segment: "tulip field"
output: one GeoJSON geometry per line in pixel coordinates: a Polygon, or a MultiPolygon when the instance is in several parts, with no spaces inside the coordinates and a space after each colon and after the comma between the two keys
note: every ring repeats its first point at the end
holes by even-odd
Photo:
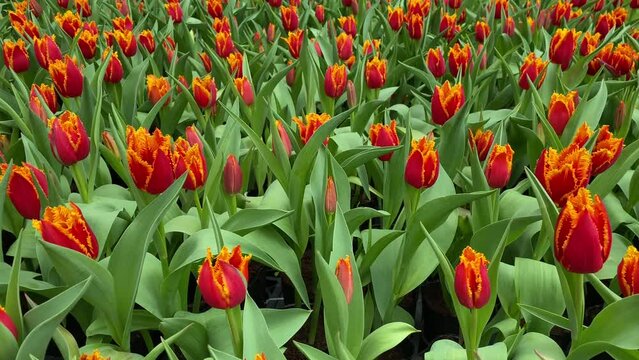
{"type": "Polygon", "coordinates": [[[9,0],[0,2],[0,234],[0,360],[133,360],[137,359],[232,360],[371,360],[375,359],[474,360],[528,360],[639,359],[639,197],[639,0],[9,0]]]}

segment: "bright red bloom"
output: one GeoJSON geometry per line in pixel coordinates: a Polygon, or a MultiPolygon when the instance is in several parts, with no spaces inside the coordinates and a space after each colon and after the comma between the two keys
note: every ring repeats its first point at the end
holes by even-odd
{"type": "Polygon", "coordinates": [[[615,45],[614,51],[610,52],[605,56],[602,59],[608,69],[615,77],[628,76],[634,72],[636,63],[639,59],[639,55],[629,44],[623,43],[615,45]]]}
{"type": "Polygon", "coordinates": [[[612,13],[604,13],[599,15],[595,28],[596,33],[598,33],[605,37],[611,29],[615,27],[615,19],[612,13]]]}
{"type": "Polygon", "coordinates": [[[496,19],[501,19],[502,17],[502,12],[504,17],[508,17],[509,13],[509,4],[508,0],[494,0],[494,4],[495,8],[494,17],[496,19]]]}
{"type": "MultiPolygon", "coordinates": [[[[618,264],[617,274],[619,286],[624,297],[632,296],[639,293],[639,251],[634,246],[630,245],[627,250],[619,265],[618,264]]],[[[0,309],[0,317],[1,315],[1,307],[0,309]]]]}
{"type": "Polygon", "coordinates": [[[582,56],[586,56],[592,53],[599,46],[601,34],[598,33],[592,34],[589,31],[584,34],[580,48],[580,53],[582,56]]]}
{"type": "Polygon", "coordinates": [[[84,159],[88,156],[90,150],[89,139],[82,121],[77,114],[66,111],[58,117],[51,118],[49,121],[49,139],[52,152],[58,161],[66,166],[72,165],[84,159]]]}
{"type": "Polygon", "coordinates": [[[391,28],[395,31],[399,31],[403,25],[404,19],[404,13],[403,8],[399,6],[394,8],[393,8],[389,6],[387,7],[388,11],[388,21],[391,28]]]}
{"type": "MultiPolygon", "coordinates": [[[[154,75],[150,74],[147,77],[147,93],[148,97],[152,104],[156,104],[170,89],[170,85],[167,79],[163,77],[158,77],[154,75]]],[[[167,101],[168,104],[168,98],[167,101]]]]}
{"type": "Polygon", "coordinates": [[[417,40],[421,39],[423,35],[423,31],[424,23],[423,18],[420,14],[410,13],[405,16],[406,18],[407,28],[410,38],[417,40]]]}
{"type": "Polygon", "coordinates": [[[208,305],[214,308],[223,309],[228,309],[233,308],[241,304],[244,300],[247,292],[245,282],[242,273],[235,267],[218,256],[213,266],[213,258],[210,249],[207,249],[207,255],[199,271],[197,282],[203,298],[208,305]]]}
{"type": "MultiPolygon", "coordinates": [[[[13,165],[7,186],[7,194],[11,202],[20,215],[28,219],[36,219],[40,217],[40,211],[42,202],[40,198],[38,190],[33,180],[35,178],[45,197],[48,196],[48,184],[47,179],[43,171],[36,167],[28,163],[23,163],[23,166],[13,165]]],[[[0,181],[6,174],[7,164],[0,165],[0,181]]]]}
{"type": "Polygon", "coordinates": [[[449,50],[448,57],[448,64],[452,75],[457,76],[460,71],[463,77],[466,73],[467,69],[472,68],[472,52],[469,44],[467,44],[462,48],[458,42],[449,50]]]}
{"type": "Polygon", "coordinates": [[[579,101],[579,97],[577,91],[572,91],[565,95],[557,93],[552,93],[548,111],[548,120],[556,133],[561,136],[565,128],[575,111],[579,101]]]}
{"type": "Polygon", "coordinates": [[[240,78],[244,76],[243,71],[243,63],[244,59],[242,53],[237,51],[230,54],[226,59],[229,64],[230,69],[230,73],[236,78],[240,78]]]}
{"type": "Polygon", "coordinates": [[[201,142],[192,143],[180,137],[174,143],[176,157],[174,155],[175,163],[175,177],[177,178],[187,171],[188,174],[183,187],[188,190],[194,190],[204,185],[208,174],[206,161],[203,155],[202,145],[201,142]]]}
{"type": "Polygon", "coordinates": [[[345,65],[334,64],[328,67],[325,74],[324,85],[325,92],[327,96],[334,98],[338,98],[343,94],[346,87],[347,79],[347,70],[345,65]]]}
{"type": "Polygon", "coordinates": [[[69,207],[62,205],[54,207],[47,207],[44,212],[42,219],[33,221],[33,226],[40,234],[44,241],[76,251],[85,255],[90,258],[95,259],[98,257],[99,245],[96,237],[86,220],[80,208],[75,204],[71,202],[69,207]]]}
{"type": "Polygon", "coordinates": [[[140,34],[138,38],[138,40],[143,47],[150,53],[153,53],[155,49],[155,42],[153,34],[150,30],[143,30],[140,34]]]}
{"type": "Polygon", "coordinates": [[[566,70],[569,65],[577,46],[577,41],[581,33],[573,29],[557,29],[551,40],[549,57],[551,62],[561,65],[562,70],[566,70]]]}
{"type": "Polygon", "coordinates": [[[38,85],[34,83],[31,88],[30,93],[30,109],[44,122],[46,122],[48,117],[46,112],[38,96],[38,93],[40,95],[51,112],[54,113],[58,111],[58,107],[57,98],[53,85],[49,85],[43,84],[38,85]]]}
{"type": "Polygon", "coordinates": [[[546,69],[548,62],[536,57],[535,53],[531,53],[525,58],[520,70],[519,85],[523,90],[528,90],[530,86],[529,84],[529,80],[539,88],[541,87],[545,78],[546,74],[546,69]]]}
{"type": "Polygon", "coordinates": [[[42,68],[47,69],[52,62],[62,59],[62,54],[60,49],[55,41],[55,36],[45,35],[43,38],[34,38],[34,50],[37,60],[39,64],[42,68]]]}
{"type": "Polygon", "coordinates": [[[551,23],[555,26],[561,26],[564,20],[569,21],[571,17],[572,9],[572,5],[569,1],[565,2],[561,0],[558,0],[558,2],[552,9],[550,17],[551,23]]]}
{"type": "Polygon", "coordinates": [[[237,244],[229,253],[228,248],[224,247],[222,249],[218,255],[216,260],[223,261],[228,263],[237,269],[244,277],[248,282],[249,276],[249,265],[252,258],[252,254],[244,255],[242,253],[241,247],[237,244]]]}
{"type": "Polygon", "coordinates": [[[615,26],[618,27],[622,27],[626,20],[628,15],[628,13],[626,9],[622,7],[618,7],[613,10],[612,14],[615,20],[615,26]]]}
{"type": "Polygon", "coordinates": [[[589,140],[592,136],[593,132],[590,128],[587,123],[584,122],[578,129],[577,132],[573,138],[571,142],[572,143],[577,145],[580,147],[584,147],[589,140]]]}
{"type": "Polygon", "coordinates": [[[368,40],[365,40],[362,46],[362,53],[367,56],[372,54],[374,49],[376,53],[379,53],[380,49],[380,44],[381,44],[380,40],[376,39],[371,40],[367,39],[368,40]]]}
{"type": "Polygon", "coordinates": [[[439,32],[445,34],[443,35],[449,42],[453,39],[462,28],[457,24],[457,14],[452,14],[444,13],[442,16],[439,27],[439,32]]]}
{"type": "Polygon", "coordinates": [[[281,19],[283,26],[286,31],[291,32],[298,29],[299,24],[299,20],[297,12],[297,8],[294,6],[285,7],[287,6],[280,6],[281,19]]]}
{"type": "Polygon", "coordinates": [[[3,54],[5,66],[17,73],[21,73],[27,71],[29,67],[30,63],[29,59],[29,55],[25,47],[25,42],[21,39],[19,39],[15,42],[10,40],[3,43],[3,54]]]}
{"type": "Polygon", "coordinates": [[[17,329],[13,321],[10,316],[6,313],[5,309],[1,306],[0,307],[0,324],[3,326],[12,333],[15,339],[18,340],[18,334],[17,329]]]}
{"type": "Polygon", "coordinates": [[[548,149],[544,149],[536,165],[535,174],[546,191],[552,200],[560,206],[564,205],[570,196],[576,194],[579,189],[586,186],[590,179],[592,167],[591,156],[587,150],[574,143],[559,152],[552,148],[548,149]]]}
{"type": "Polygon", "coordinates": [[[587,74],[593,76],[601,69],[602,65],[608,63],[606,62],[611,62],[612,58],[612,54],[614,51],[614,43],[608,43],[596,54],[594,59],[588,63],[588,67],[587,74]]]}
{"type": "Polygon", "coordinates": [[[451,86],[447,80],[441,87],[437,86],[435,88],[431,103],[432,119],[435,124],[442,125],[455,115],[464,104],[465,100],[464,90],[461,83],[451,86]]]}
{"type": "Polygon", "coordinates": [[[575,273],[594,273],[599,271],[609,256],[612,240],[612,234],[610,222],[605,206],[597,194],[593,200],[589,191],[585,188],[579,188],[575,194],[569,197],[558,218],[555,233],[554,249],[556,258],[566,270],[575,273]]]}
{"type": "Polygon", "coordinates": [[[78,39],[78,45],[84,58],[87,59],[91,59],[95,57],[97,50],[97,45],[98,35],[93,33],[88,30],[82,30],[78,39]]]}
{"type": "Polygon", "coordinates": [[[203,78],[197,77],[194,78],[192,84],[193,95],[197,103],[201,108],[205,109],[210,108],[214,108],[216,104],[217,96],[217,90],[215,82],[213,78],[209,74],[203,78]]]}
{"type": "MultiPolygon", "coordinates": [[[[275,127],[276,125],[277,132],[282,142],[284,149],[288,158],[290,156],[292,152],[292,146],[290,138],[286,130],[279,119],[275,121],[275,127]]],[[[273,140],[272,146],[274,153],[275,151],[275,140],[273,140]]]]}
{"type": "Polygon", "coordinates": [[[178,24],[182,22],[183,20],[183,11],[181,6],[179,2],[169,2],[171,3],[164,4],[164,6],[168,15],[174,23],[178,24]]]}
{"type": "Polygon", "coordinates": [[[49,65],[49,73],[59,94],[63,97],[77,97],[81,95],[83,90],[83,75],[75,60],[67,55],[65,55],[64,59],[55,61],[49,65]]]}
{"type": "Polygon", "coordinates": [[[348,34],[354,37],[357,35],[357,25],[355,17],[352,15],[350,15],[346,17],[342,17],[338,18],[338,21],[343,31],[348,34]]]}
{"type": "Polygon", "coordinates": [[[239,78],[235,78],[234,81],[235,86],[245,104],[250,107],[254,102],[254,91],[251,83],[248,78],[244,77],[239,78]]]}
{"type": "Polygon", "coordinates": [[[137,52],[137,42],[135,36],[132,31],[121,31],[117,30],[113,32],[113,34],[115,39],[118,43],[122,51],[125,56],[130,57],[134,56],[137,52]]]}
{"type": "Polygon", "coordinates": [[[77,12],[82,16],[85,17],[90,17],[92,14],[92,10],[90,5],[89,0],[74,0],[77,12]]]}
{"type": "Polygon", "coordinates": [[[206,0],[207,10],[210,16],[214,18],[219,18],[223,17],[223,14],[224,4],[222,0],[206,0]]]}
{"type": "Polygon", "coordinates": [[[315,16],[318,21],[320,24],[324,24],[325,20],[325,13],[324,6],[321,4],[317,4],[315,8],[315,16]]]}
{"type": "MultiPolygon", "coordinates": [[[[369,138],[373,146],[382,147],[391,147],[399,145],[399,139],[396,130],[396,121],[392,119],[390,125],[386,125],[379,123],[372,124],[369,130],[369,138]]],[[[390,152],[386,154],[379,157],[380,161],[389,161],[394,153],[390,152]]]]}
{"type": "Polygon", "coordinates": [[[304,37],[304,30],[300,29],[288,33],[288,38],[284,39],[288,46],[291,56],[295,59],[299,58],[301,49],[303,43],[304,37]]]}
{"type": "Polygon", "coordinates": [[[469,141],[471,149],[477,148],[478,157],[480,161],[485,160],[491,147],[492,147],[494,139],[494,135],[492,131],[488,130],[484,131],[479,127],[474,134],[469,129],[469,141]]]}
{"type": "Polygon", "coordinates": [[[347,304],[350,304],[353,294],[353,277],[351,264],[349,255],[345,257],[338,259],[336,267],[336,276],[344,292],[347,304]]]}
{"type": "Polygon", "coordinates": [[[435,142],[424,137],[419,140],[413,140],[411,144],[411,150],[406,164],[405,173],[405,181],[414,188],[421,189],[431,187],[437,180],[439,173],[439,157],[438,152],[435,148],[435,142]]]}
{"type": "Polygon", "coordinates": [[[446,72],[446,65],[441,48],[436,48],[434,49],[429,49],[426,60],[429,71],[437,78],[443,76],[446,72]]]}
{"type": "Polygon", "coordinates": [[[381,60],[376,56],[367,61],[365,71],[365,76],[367,87],[371,89],[377,89],[383,87],[386,81],[387,67],[387,60],[383,59],[381,60]]]}
{"type": "Polygon", "coordinates": [[[336,43],[338,52],[338,56],[341,60],[345,61],[349,59],[353,54],[353,40],[352,36],[342,32],[336,38],[336,43]]]}
{"type": "Polygon", "coordinates": [[[604,125],[600,128],[592,155],[592,176],[595,176],[603,172],[612,166],[618,159],[623,149],[624,143],[624,139],[615,137],[609,130],[609,125],[604,125]]]}
{"type": "Polygon", "coordinates": [[[214,29],[216,33],[225,32],[230,33],[231,31],[230,23],[228,18],[226,17],[223,17],[219,18],[215,18],[213,24],[213,29],[214,29]]]}
{"type": "Polygon", "coordinates": [[[431,3],[430,5],[430,0],[409,0],[408,3],[407,7],[409,15],[410,14],[418,14],[423,17],[424,17],[428,16],[430,9],[431,3]]]}
{"type": "Polygon", "coordinates": [[[174,171],[174,166],[171,148],[171,139],[169,135],[163,135],[160,129],[156,129],[151,135],[146,128],[142,127],[136,130],[129,125],[126,130],[128,167],[136,187],[150,194],[159,194],[166,190],[173,182],[175,178],[174,171]]]}
{"type": "Polygon", "coordinates": [[[490,299],[491,293],[491,286],[487,268],[488,262],[484,254],[478,252],[467,246],[462,252],[460,258],[460,262],[455,269],[455,291],[458,301],[464,306],[470,309],[479,309],[486,305],[490,299]]]}
{"type": "Polygon", "coordinates": [[[514,36],[515,30],[515,23],[513,18],[511,17],[507,17],[504,22],[503,27],[503,33],[504,33],[510,37],[514,36]]]}
{"type": "Polygon", "coordinates": [[[235,51],[235,45],[229,32],[220,32],[215,34],[216,42],[216,52],[220,57],[225,58],[235,51]]]}
{"type": "Polygon", "coordinates": [[[479,43],[483,43],[490,33],[490,28],[488,24],[484,21],[477,21],[475,25],[475,38],[479,43]]]}
{"type": "Polygon", "coordinates": [[[243,179],[243,175],[242,170],[236,157],[231,153],[227,158],[223,173],[223,186],[226,193],[230,195],[234,195],[240,193],[242,187],[243,179]]]}
{"type": "Polygon", "coordinates": [[[71,37],[74,38],[82,26],[83,23],[79,14],[76,14],[70,11],[67,11],[63,14],[56,14],[55,19],[56,23],[71,37]]]}
{"type": "Polygon", "coordinates": [[[205,52],[200,52],[198,55],[204,67],[205,71],[205,72],[210,73],[212,70],[212,61],[208,54],[205,52]]]}
{"type": "Polygon", "coordinates": [[[511,175],[512,169],[512,163],[514,152],[508,143],[506,146],[498,145],[494,146],[485,168],[485,176],[490,187],[493,188],[502,188],[507,185],[511,175]]]}
{"type": "MultiPolygon", "coordinates": [[[[330,115],[325,113],[319,114],[311,113],[306,115],[304,124],[303,120],[297,117],[293,117],[293,121],[298,125],[299,132],[303,143],[306,144],[310,139],[317,129],[322,125],[331,119],[330,115]]],[[[324,145],[328,145],[328,138],[324,141],[324,145]]]]}

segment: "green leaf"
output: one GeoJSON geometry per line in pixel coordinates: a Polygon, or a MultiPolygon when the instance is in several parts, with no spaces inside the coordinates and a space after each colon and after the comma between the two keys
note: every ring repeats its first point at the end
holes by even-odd
{"type": "Polygon", "coordinates": [[[266,308],[261,310],[262,314],[268,326],[269,333],[278,347],[283,347],[292,337],[296,335],[299,330],[306,322],[312,311],[297,308],[283,309],[272,309],[266,308]]]}
{"type": "Polygon", "coordinates": [[[246,209],[242,209],[228,219],[225,223],[221,225],[221,228],[239,234],[244,234],[252,230],[266,226],[284,218],[290,215],[292,211],[286,211],[278,209],[255,209],[250,208],[246,209]]]}
{"type": "Polygon", "coordinates": [[[150,58],[147,58],[136,66],[127,77],[124,81],[122,85],[123,90],[122,95],[122,100],[121,109],[122,115],[130,124],[136,117],[136,111],[137,96],[139,91],[144,88],[143,83],[150,58]]]}
{"type": "Polygon", "coordinates": [[[561,328],[568,330],[570,330],[570,320],[562,316],[549,311],[532,306],[524,304],[518,304],[522,312],[531,314],[538,318],[561,328]]]}
{"type": "Polygon", "coordinates": [[[552,339],[542,334],[534,332],[528,332],[530,333],[523,334],[515,346],[511,351],[509,358],[516,360],[541,360],[545,359],[564,360],[565,356],[560,346],[552,339]]]}
{"type": "Polygon", "coordinates": [[[393,323],[386,324],[377,329],[364,339],[361,349],[357,357],[357,360],[373,360],[383,353],[391,349],[397,345],[409,335],[418,331],[410,325],[405,323],[395,322],[393,323]]]}
{"type": "Polygon", "coordinates": [[[244,342],[243,353],[246,359],[252,359],[258,354],[264,353],[267,359],[280,359],[285,360],[285,358],[277,345],[271,336],[265,320],[259,309],[251,297],[247,295],[245,302],[243,314],[243,330],[244,342]]]}
{"type": "Polygon", "coordinates": [[[312,360],[337,360],[336,358],[325,353],[309,345],[294,341],[295,346],[302,352],[307,359],[312,360]]]}
{"type": "Polygon", "coordinates": [[[370,118],[379,106],[380,106],[388,101],[398,88],[399,87],[388,87],[380,90],[378,98],[374,100],[370,101],[364,103],[359,106],[354,120],[351,124],[351,129],[356,132],[363,132],[370,118]]]}
{"type": "Polygon", "coordinates": [[[18,344],[12,333],[4,326],[0,326],[0,349],[2,349],[2,352],[0,352],[0,360],[16,360],[16,355],[18,351],[18,344]]]}
{"type": "Polygon", "coordinates": [[[192,324],[188,325],[178,332],[166,339],[162,339],[162,342],[152,349],[149,353],[143,360],[155,360],[162,352],[167,351],[167,354],[171,345],[175,342],[188,331],[192,324]]]}
{"type": "MultiPolygon", "coordinates": [[[[432,345],[430,350],[424,355],[424,360],[440,360],[444,359],[449,360],[466,360],[467,358],[466,350],[459,344],[450,340],[438,340],[432,345]]],[[[477,354],[480,359],[507,359],[508,357],[507,348],[504,342],[500,342],[492,345],[479,348],[477,354]]]]}

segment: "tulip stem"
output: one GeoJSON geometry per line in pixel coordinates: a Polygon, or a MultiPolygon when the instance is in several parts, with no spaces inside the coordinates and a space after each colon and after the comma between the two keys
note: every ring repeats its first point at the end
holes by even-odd
{"type": "Polygon", "coordinates": [[[470,328],[468,341],[466,345],[467,360],[475,360],[475,354],[477,350],[477,333],[478,317],[478,313],[477,309],[471,309],[470,328]]]}
{"type": "Polygon", "coordinates": [[[193,194],[194,194],[194,200],[198,214],[199,215],[201,228],[204,229],[208,228],[208,220],[206,216],[207,215],[205,211],[203,211],[202,205],[199,196],[199,191],[196,189],[193,194]]]}
{"type": "Polygon", "coordinates": [[[242,330],[242,313],[239,305],[237,306],[226,310],[227,317],[231,331],[233,343],[234,352],[236,357],[242,358],[243,347],[242,330]]]}
{"type": "Polygon", "coordinates": [[[162,266],[164,277],[168,276],[169,270],[168,258],[168,254],[165,234],[163,221],[161,221],[158,227],[156,234],[156,248],[158,252],[162,266]]]}
{"type": "Polygon", "coordinates": [[[584,319],[585,302],[584,291],[584,278],[583,274],[572,274],[573,276],[568,280],[570,285],[572,285],[573,299],[574,303],[575,315],[574,329],[571,333],[571,348],[577,343],[580,336],[583,325],[584,319]]]}
{"type": "Polygon", "coordinates": [[[89,203],[89,197],[87,185],[86,181],[87,177],[85,176],[84,172],[79,163],[77,163],[70,166],[75,182],[82,199],[83,203],[89,203]]]}
{"type": "Polygon", "coordinates": [[[318,325],[321,308],[322,300],[321,293],[321,289],[318,282],[314,296],[314,300],[313,309],[311,317],[311,321],[309,330],[308,341],[310,345],[314,345],[316,337],[318,325]]]}
{"type": "Polygon", "coordinates": [[[237,200],[236,195],[232,195],[230,196],[229,207],[229,215],[232,216],[237,212],[237,200]]]}

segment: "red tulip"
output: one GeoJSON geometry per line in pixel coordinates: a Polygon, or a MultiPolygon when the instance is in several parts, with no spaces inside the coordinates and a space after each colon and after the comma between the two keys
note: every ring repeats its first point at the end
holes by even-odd
{"type": "Polygon", "coordinates": [[[338,18],[338,23],[339,21],[340,26],[344,32],[352,36],[352,37],[356,37],[357,33],[357,25],[355,17],[352,15],[350,15],[346,17],[342,17],[338,18]]]}
{"type": "Polygon", "coordinates": [[[624,145],[624,139],[615,137],[609,130],[609,125],[603,125],[600,130],[596,140],[595,146],[592,152],[592,176],[595,176],[603,172],[612,166],[616,162],[620,155],[624,145]]]}
{"type": "Polygon", "coordinates": [[[42,68],[47,69],[52,62],[62,59],[62,54],[60,49],[55,41],[55,36],[45,35],[43,38],[34,38],[34,50],[37,60],[39,64],[42,68]]]}
{"type": "Polygon", "coordinates": [[[120,60],[117,52],[114,52],[109,48],[103,53],[102,60],[106,60],[107,57],[110,51],[111,53],[111,57],[104,76],[104,80],[108,83],[112,83],[113,84],[118,83],[122,80],[124,72],[122,64],[120,60]]]}
{"type": "Polygon", "coordinates": [[[437,48],[435,49],[429,49],[426,60],[429,71],[436,77],[442,77],[446,72],[446,65],[441,48],[437,48]]]}
{"type": "Polygon", "coordinates": [[[536,85],[537,88],[540,88],[545,78],[546,74],[546,69],[548,62],[536,57],[535,53],[531,53],[525,58],[520,70],[519,85],[523,90],[528,90],[530,86],[529,81],[536,85]]]}
{"type": "Polygon", "coordinates": [[[418,14],[410,13],[406,15],[406,20],[407,28],[410,38],[417,40],[421,39],[423,35],[423,31],[424,23],[423,17],[418,14]]]}
{"type": "Polygon", "coordinates": [[[479,127],[474,134],[469,129],[469,141],[471,149],[477,148],[478,159],[483,162],[486,158],[491,147],[492,147],[494,139],[494,135],[492,131],[488,130],[484,131],[479,127]]]}
{"type": "Polygon", "coordinates": [[[548,120],[551,125],[557,134],[561,136],[565,128],[575,111],[579,101],[579,97],[577,91],[572,91],[565,95],[557,93],[552,94],[549,106],[548,115],[548,120]]]}
{"type": "Polygon", "coordinates": [[[48,115],[43,106],[38,95],[40,95],[51,112],[54,113],[58,111],[57,97],[55,93],[54,87],[51,85],[42,84],[38,85],[34,83],[31,88],[29,97],[30,101],[30,108],[43,122],[47,122],[48,115]]]}
{"type": "Polygon", "coordinates": [[[457,298],[462,305],[470,309],[479,309],[486,305],[490,299],[491,293],[491,286],[487,268],[488,262],[484,254],[480,253],[467,246],[462,252],[460,258],[460,262],[455,269],[455,291],[457,298]]]}
{"type": "Polygon", "coordinates": [[[83,75],[79,67],[77,66],[76,61],[67,55],[65,55],[64,59],[53,62],[49,67],[49,73],[59,94],[63,97],[78,97],[82,94],[83,88],[83,75]]]}
{"type": "Polygon", "coordinates": [[[249,80],[245,77],[244,77],[234,79],[234,83],[236,88],[242,99],[247,106],[251,106],[254,102],[254,91],[252,86],[249,80]]]}
{"type": "Polygon", "coordinates": [[[347,304],[350,304],[353,294],[353,280],[352,269],[350,259],[348,255],[346,257],[338,259],[336,267],[336,274],[338,281],[343,289],[347,304]]]}
{"type": "Polygon", "coordinates": [[[325,207],[324,207],[326,214],[333,215],[336,211],[337,197],[335,185],[332,176],[328,176],[325,194],[325,207]]]}
{"type": "Polygon", "coordinates": [[[334,64],[328,67],[325,74],[324,85],[325,92],[327,96],[334,98],[339,98],[343,94],[346,87],[347,79],[347,70],[345,65],[334,64]]]}
{"type": "Polygon", "coordinates": [[[449,50],[448,57],[448,64],[452,75],[457,76],[460,71],[463,77],[466,73],[467,69],[472,68],[472,52],[469,44],[466,44],[463,48],[457,43],[449,50]]]}
{"type": "Polygon", "coordinates": [[[197,104],[204,109],[215,108],[217,97],[217,90],[215,82],[213,78],[209,74],[203,78],[197,77],[194,78],[192,84],[193,95],[197,104]]]}
{"type": "MultiPolygon", "coordinates": [[[[277,120],[274,122],[279,136],[282,142],[284,149],[288,158],[290,156],[292,152],[292,146],[291,141],[288,134],[286,130],[282,124],[281,121],[277,120]]],[[[275,153],[275,144],[273,141],[273,150],[275,153]]]]}
{"type": "Polygon", "coordinates": [[[213,266],[213,258],[210,249],[207,249],[207,255],[199,271],[197,282],[203,298],[208,305],[214,308],[223,309],[228,309],[233,308],[241,304],[244,300],[246,296],[246,289],[245,280],[239,270],[228,262],[218,257],[213,266]]]}
{"type": "Polygon", "coordinates": [[[33,226],[40,234],[44,241],[76,251],[94,259],[98,258],[99,245],[96,237],[83,215],[83,213],[77,205],[71,202],[69,207],[62,205],[54,207],[47,207],[41,220],[33,220],[33,226]]]}
{"type": "Polygon", "coordinates": [[[576,31],[573,29],[557,29],[551,40],[549,57],[551,62],[561,65],[562,70],[566,70],[569,65],[577,46],[577,40],[581,33],[576,31]]]}
{"type": "Polygon", "coordinates": [[[175,152],[174,161],[176,162],[175,167],[175,178],[181,176],[184,172],[188,172],[188,174],[183,187],[188,190],[194,190],[203,186],[206,180],[208,174],[206,160],[205,160],[201,146],[201,142],[192,143],[180,137],[175,142],[175,152]]]}
{"type": "Polygon", "coordinates": [[[365,76],[367,87],[370,89],[378,89],[384,86],[386,81],[387,65],[387,61],[384,59],[380,60],[377,55],[367,61],[365,71],[365,76]]]}
{"type": "Polygon", "coordinates": [[[508,143],[506,146],[498,145],[494,146],[485,168],[485,174],[488,184],[491,188],[502,188],[507,185],[511,175],[512,169],[512,163],[514,152],[508,143]]]}
{"type": "Polygon", "coordinates": [[[128,167],[136,187],[150,194],[159,194],[166,190],[173,182],[175,178],[171,147],[171,139],[169,135],[163,135],[160,129],[156,129],[151,135],[146,128],[142,127],[136,130],[132,127],[128,126],[126,131],[127,145],[127,155],[128,167]]]}
{"type": "Polygon", "coordinates": [[[573,143],[558,153],[555,149],[551,148],[543,151],[537,163],[535,170],[535,174],[552,200],[560,206],[563,206],[570,196],[576,194],[579,189],[586,186],[590,180],[592,165],[591,157],[587,150],[573,143]]]}
{"type": "Polygon", "coordinates": [[[220,32],[216,34],[216,52],[220,57],[225,58],[235,51],[235,46],[233,41],[229,32],[220,32]]]}
{"type": "Polygon", "coordinates": [[[321,4],[317,4],[315,8],[315,16],[318,21],[320,24],[324,24],[325,20],[325,13],[324,6],[321,4]]]}
{"type": "Polygon", "coordinates": [[[236,157],[232,154],[228,156],[226,163],[224,167],[223,176],[223,184],[225,192],[230,195],[234,195],[240,193],[242,187],[243,179],[243,175],[242,170],[236,157]]]}
{"type": "Polygon", "coordinates": [[[29,55],[25,47],[25,42],[21,39],[19,39],[15,42],[10,40],[3,43],[3,54],[5,66],[17,73],[21,73],[27,71],[30,64],[29,59],[29,55]]]}
{"type": "Polygon", "coordinates": [[[301,49],[303,43],[304,37],[304,30],[300,29],[288,33],[288,37],[284,39],[288,46],[290,55],[295,59],[299,58],[301,49]]]}
{"type": "Polygon", "coordinates": [[[55,19],[56,23],[71,37],[75,37],[78,32],[83,24],[80,15],[74,13],[70,11],[66,11],[63,15],[60,14],[56,14],[55,19]]]}
{"type": "Polygon", "coordinates": [[[90,17],[92,14],[92,10],[90,5],[89,0],[74,0],[77,12],[82,16],[85,17],[90,17]]]}
{"type": "MultiPolygon", "coordinates": [[[[36,219],[40,217],[40,211],[42,202],[39,196],[39,193],[33,180],[35,178],[44,196],[48,196],[48,183],[45,175],[43,171],[32,165],[24,162],[22,166],[14,165],[12,168],[7,187],[7,194],[10,200],[19,214],[28,219],[36,219]]],[[[1,169],[1,178],[6,175],[7,165],[2,163],[1,169]]]]}
{"type": "MultiPolygon", "coordinates": [[[[293,120],[298,126],[299,131],[303,144],[305,144],[310,140],[312,136],[319,127],[331,119],[331,115],[324,113],[320,114],[312,113],[308,113],[305,118],[306,124],[301,119],[297,117],[293,117],[293,120]]],[[[324,140],[324,145],[328,145],[328,138],[324,140]]]]}
{"type": "MultiPolygon", "coordinates": [[[[639,251],[634,246],[630,245],[627,250],[618,267],[617,274],[618,282],[623,296],[628,297],[639,293],[639,251]]],[[[1,315],[1,307],[0,309],[0,317],[1,315]]]]}
{"type": "Polygon", "coordinates": [[[6,328],[10,332],[11,332],[17,342],[18,339],[18,334],[17,329],[13,321],[10,316],[6,313],[5,309],[1,306],[0,307],[0,324],[6,328]]]}
{"type": "Polygon", "coordinates": [[[153,53],[155,49],[155,42],[153,34],[150,30],[143,30],[140,34],[138,38],[138,40],[143,47],[150,53],[153,53]]]}
{"type": "Polygon", "coordinates": [[[164,6],[168,15],[173,22],[177,24],[181,23],[183,20],[183,11],[179,2],[171,2],[164,5],[164,6]]]}
{"type": "Polygon", "coordinates": [[[349,59],[353,54],[353,40],[352,36],[343,32],[337,36],[336,41],[337,48],[338,52],[338,56],[341,60],[345,61],[349,59]]]}
{"type": "Polygon", "coordinates": [[[477,21],[475,25],[475,38],[479,43],[483,43],[490,33],[490,28],[488,24],[484,21],[477,21]]]}
{"type": "Polygon", "coordinates": [[[84,58],[87,59],[91,59],[95,57],[97,50],[97,43],[98,35],[93,33],[88,30],[82,30],[78,38],[78,45],[84,58]]]}
{"type": "Polygon", "coordinates": [[[286,31],[291,32],[298,29],[299,24],[299,20],[297,12],[297,8],[294,6],[285,7],[287,6],[280,6],[281,19],[283,26],[286,31]]]}
{"type": "Polygon", "coordinates": [[[439,157],[437,149],[436,151],[434,141],[423,137],[419,141],[413,140],[411,144],[411,150],[406,164],[405,173],[405,181],[414,188],[421,189],[431,187],[436,181],[439,174],[439,157]]]}
{"type": "Polygon", "coordinates": [[[49,140],[52,151],[57,160],[64,165],[69,166],[74,164],[82,160],[88,156],[90,148],[89,141],[84,125],[81,120],[76,114],[66,110],[62,115],[53,118],[49,120],[49,140]]]}
{"type": "Polygon", "coordinates": [[[464,104],[465,100],[464,90],[461,83],[451,87],[449,82],[445,81],[442,87],[436,86],[432,99],[431,105],[432,117],[433,122],[438,125],[442,125],[455,115],[464,104]]]}
{"type": "MultiPolygon", "coordinates": [[[[170,90],[170,86],[168,80],[163,77],[158,77],[154,75],[150,74],[147,77],[147,91],[148,97],[152,104],[154,105],[161,100],[162,97],[170,90]]],[[[168,104],[168,98],[165,104],[168,104]]]]}
{"type": "Polygon", "coordinates": [[[388,6],[388,21],[391,28],[395,31],[399,31],[401,28],[403,24],[404,20],[404,13],[403,8],[399,6],[394,8],[388,6]]]}

